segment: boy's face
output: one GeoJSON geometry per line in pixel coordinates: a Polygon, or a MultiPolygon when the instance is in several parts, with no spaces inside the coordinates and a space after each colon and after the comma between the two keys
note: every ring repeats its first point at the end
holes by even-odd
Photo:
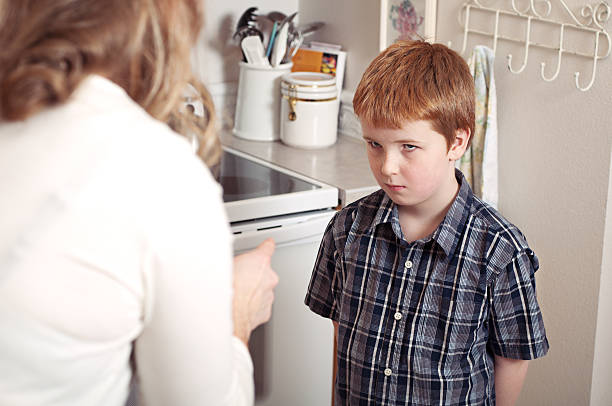
{"type": "Polygon", "coordinates": [[[458,131],[456,139],[449,149],[445,137],[432,129],[428,120],[407,121],[400,129],[373,128],[362,122],[363,136],[367,143],[367,152],[371,170],[380,186],[398,206],[436,210],[440,204],[447,204],[448,196],[456,194],[457,184],[454,173],[455,160],[459,159],[465,150],[469,136],[463,131],[458,131]]]}

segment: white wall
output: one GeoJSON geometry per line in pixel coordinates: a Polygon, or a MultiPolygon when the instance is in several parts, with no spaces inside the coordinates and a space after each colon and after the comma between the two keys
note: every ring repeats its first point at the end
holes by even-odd
{"type": "MultiPolygon", "coordinates": [[[[537,274],[538,294],[551,347],[548,356],[531,363],[519,405],[577,405],[608,406],[612,397],[612,295],[612,189],[611,182],[612,114],[612,57],[600,62],[594,87],[586,93],[576,90],[573,80],[573,71],[581,71],[584,80],[590,77],[591,61],[575,57],[565,57],[559,79],[549,84],[539,77],[540,61],[554,65],[555,54],[531,49],[529,63],[523,73],[516,76],[507,70],[505,56],[512,51],[517,66],[522,58],[522,48],[500,41],[495,69],[498,96],[500,192],[500,211],[523,230],[539,258],[541,267],[537,274]]],[[[299,9],[302,22],[322,20],[329,24],[315,38],[341,44],[348,53],[345,89],[354,90],[366,66],[378,52],[378,1],[370,0],[267,0],[254,4],[267,12],[275,8],[287,13],[299,9]]],[[[217,84],[235,83],[240,53],[236,45],[228,43],[240,13],[252,4],[244,0],[233,0],[225,2],[208,2],[207,26],[202,38],[206,38],[196,55],[196,64],[206,83],[212,86],[213,94],[217,84]]],[[[464,0],[438,0],[438,42],[452,41],[455,49],[461,46],[462,32],[457,17],[464,0]]],[[[522,37],[524,26],[514,21],[503,21],[502,28],[506,34],[522,37]]],[[[554,40],[558,34],[552,29],[537,31],[541,41],[554,40]]],[[[468,50],[477,44],[490,44],[484,37],[471,37],[468,50]]],[[[575,45],[589,50],[589,40],[573,38],[575,45]]],[[[581,0],[565,0],[573,10],[585,3],[581,0]]],[[[566,18],[555,9],[555,17],[566,18]]],[[[558,9],[560,3],[552,1],[552,6],[558,9]]]]}
{"type": "Polygon", "coordinates": [[[200,36],[200,40],[194,53],[194,68],[206,85],[213,85],[226,82],[236,82],[238,78],[238,62],[243,58],[238,44],[232,40],[232,36],[235,31],[237,21],[245,10],[250,7],[258,7],[258,13],[266,14],[271,11],[280,11],[286,14],[290,14],[298,10],[298,0],[260,0],[256,1],[242,0],[206,0],[205,5],[205,26],[200,36]]]}
{"type": "MultiPolygon", "coordinates": [[[[522,50],[500,41],[495,70],[498,97],[500,192],[500,210],[522,229],[539,257],[541,268],[537,274],[538,294],[551,347],[549,355],[541,360],[532,362],[519,405],[589,405],[590,398],[596,331],[610,329],[611,317],[597,319],[598,305],[610,303],[599,298],[611,293],[600,289],[606,217],[606,204],[609,194],[612,111],[612,60],[608,58],[600,64],[596,81],[591,91],[581,92],[574,87],[573,70],[580,70],[583,76],[590,77],[590,61],[577,58],[567,58],[556,82],[546,83],[539,76],[540,60],[553,64],[554,54],[531,50],[529,63],[523,73],[514,76],[506,67],[505,54],[513,52],[518,63],[522,58],[522,50]]],[[[457,22],[457,15],[463,0],[438,1],[438,40],[444,43],[450,39],[458,49],[463,34],[457,22]]],[[[521,38],[523,27],[511,21],[504,30],[521,38]]],[[[568,5],[574,10],[585,3],[578,0],[567,0],[568,5]]],[[[607,348],[599,347],[600,356],[610,357],[609,341],[607,348]]],[[[612,380],[609,367],[606,376],[597,376],[609,384],[612,380]]],[[[558,33],[549,28],[548,36],[554,41],[558,33]]],[[[481,37],[471,42],[469,49],[476,43],[488,43],[481,37]]],[[[609,308],[602,310],[609,315],[609,308]]]]}
{"type": "MultiPolygon", "coordinates": [[[[541,267],[537,274],[538,294],[551,347],[548,356],[531,363],[519,405],[605,406],[612,404],[612,285],[612,202],[611,177],[612,121],[612,57],[600,62],[594,87],[586,93],[574,87],[573,71],[580,71],[583,83],[591,77],[591,61],[576,57],[565,56],[559,78],[550,84],[540,78],[540,62],[547,62],[549,70],[554,66],[556,53],[531,48],[529,62],[524,72],[515,76],[506,68],[506,55],[513,52],[515,68],[522,62],[522,48],[500,40],[495,68],[498,99],[500,191],[500,211],[523,230],[539,258],[541,267]]],[[[354,90],[364,69],[378,51],[378,2],[371,0],[301,0],[300,9],[303,18],[324,20],[330,25],[317,36],[320,40],[340,43],[348,50],[345,89],[354,90]]],[[[437,40],[442,43],[453,42],[453,49],[460,49],[463,32],[458,21],[458,13],[465,0],[438,0],[437,40]]],[[[502,33],[520,38],[524,35],[524,25],[516,20],[504,19],[500,27],[502,33]]],[[[534,27],[537,40],[554,42],[559,34],[552,27],[534,27]]],[[[588,53],[594,47],[589,38],[566,34],[572,45],[588,53]]],[[[567,21],[559,2],[552,1],[553,17],[567,21]]],[[[468,50],[477,44],[490,45],[487,38],[470,36],[468,50]]],[[[565,0],[573,11],[584,4],[582,0],[565,0]]],[[[510,2],[486,2],[502,7],[510,2]]],[[[485,26],[492,29],[492,20],[485,26]]]]}
{"type": "Polygon", "coordinates": [[[379,41],[378,37],[379,27],[379,0],[302,0],[299,4],[299,14],[303,22],[322,21],[327,23],[322,29],[313,35],[312,39],[343,45],[343,51],[347,51],[347,57],[344,81],[344,88],[354,90],[357,86],[364,70],[374,56],[378,54],[379,41]]]}
{"type": "Polygon", "coordinates": [[[233,127],[239,68],[238,64],[242,59],[242,53],[237,42],[232,39],[238,21],[244,11],[250,7],[258,7],[258,13],[265,14],[272,11],[278,11],[288,14],[298,11],[298,0],[261,0],[254,2],[246,0],[202,0],[205,4],[205,25],[198,42],[192,53],[192,65],[195,75],[206,85],[212,96],[215,104],[219,128],[229,129],[233,127]]]}
{"type": "Polygon", "coordinates": [[[591,406],[607,406],[611,404],[612,394],[612,352],[609,347],[612,342],[612,308],[612,164],[610,170],[610,176],[608,190],[607,215],[605,228],[601,279],[599,295],[599,301],[595,342],[594,361],[592,379],[591,406]]]}

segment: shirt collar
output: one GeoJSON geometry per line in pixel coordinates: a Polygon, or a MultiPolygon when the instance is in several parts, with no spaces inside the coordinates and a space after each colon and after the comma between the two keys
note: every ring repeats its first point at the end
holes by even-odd
{"type": "MultiPolygon", "coordinates": [[[[458,192],[455,198],[443,220],[433,233],[422,241],[426,242],[432,239],[435,240],[445,253],[448,256],[454,252],[465,227],[469,213],[473,198],[473,193],[468,183],[459,169],[455,169],[455,175],[460,187],[458,192]]],[[[389,223],[397,236],[403,239],[403,235],[399,221],[398,209],[396,204],[383,192],[382,199],[371,224],[372,229],[381,224],[389,223]]]]}

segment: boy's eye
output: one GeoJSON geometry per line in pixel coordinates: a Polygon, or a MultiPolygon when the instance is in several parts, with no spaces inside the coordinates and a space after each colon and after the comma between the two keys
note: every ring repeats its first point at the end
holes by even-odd
{"type": "Polygon", "coordinates": [[[382,146],[378,143],[374,141],[367,141],[368,145],[373,148],[378,148],[382,146]]]}
{"type": "Polygon", "coordinates": [[[416,149],[417,149],[417,147],[413,145],[409,144],[403,144],[403,146],[402,146],[405,151],[412,151],[416,149]]]}

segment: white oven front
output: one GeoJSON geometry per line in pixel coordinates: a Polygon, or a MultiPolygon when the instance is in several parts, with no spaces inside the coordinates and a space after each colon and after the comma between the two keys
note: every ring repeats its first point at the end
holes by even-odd
{"type": "Polygon", "coordinates": [[[220,182],[224,188],[224,199],[234,235],[234,249],[236,254],[252,249],[269,237],[275,239],[276,247],[271,264],[279,276],[271,320],[253,332],[249,345],[254,364],[256,406],[317,406],[330,404],[332,392],[333,342],[333,329],[331,321],[312,313],[303,303],[323,232],[335,212],[334,208],[338,202],[338,189],[311,180],[243,154],[226,150],[220,182]],[[227,153],[234,155],[228,159],[227,153]]]}

